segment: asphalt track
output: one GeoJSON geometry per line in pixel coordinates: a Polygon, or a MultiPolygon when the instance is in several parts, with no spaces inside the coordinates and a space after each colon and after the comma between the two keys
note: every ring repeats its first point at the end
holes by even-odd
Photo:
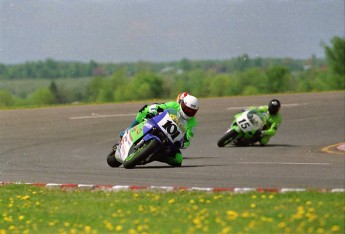
{"type": "Polygon", "coordinates": [[[118,138],[118,133],[131,122],[136,112],[145,103],[130,103],[44,108],[21,110],[0,110],[0,182],[53,183],[154,186],[216,187],[307,188],[345,188],[345,152],[337,149],[338,144],[345,141],[344,110],[345,92],[330,92],[328,93],[300,94],[289,94],[269,96],[242,97],[201,99],[201,108],[198,114],[199,125],[190,147],[183,151],[184,157],[183,166],[179,168],[170,167],[162,163],[156,162],[129,170],[122,168],[110,168],[106,162],[106,156],[113,144],[118,138]],[[230,147],[218,148],[216,143],[226,130],[236,112],[245,106],[266,104],[272,97],[280,99],[283,105],[281,111],[284,120],[277,134],[266,147],[255,146],[251,147],[230,147]]]}

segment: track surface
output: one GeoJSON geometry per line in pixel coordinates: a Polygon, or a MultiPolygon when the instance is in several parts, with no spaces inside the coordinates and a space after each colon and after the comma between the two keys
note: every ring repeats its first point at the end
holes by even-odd
{"type": "Polygon", "coordinates": [[[156,162],[130,170],[122,168],[110,168],[106,162],[106,157],[118,135],[133,119],[136,112],[144,103],[113,104],[34,109],[26,110],[0,110],[0,182],[59,183],[154,186],[238,187],[345,188],[345,154],[334,147],[328,147],[325,153],[321,149],[344,141],[344,108],[345,92],[331,93],[303,94],[268,96],[201,99],[201,108],[198,114],[199,125],[190,147],[182,152],[185,157],[182,168],[175,168],[156,162]],[[230,124],[235,113],[243,107],[266,104],[271,98],[279,98],[283,105],[281,112],[284,120],[277,134],[266,147],[230,147],[218,148],[216,143],[230,124]]]}

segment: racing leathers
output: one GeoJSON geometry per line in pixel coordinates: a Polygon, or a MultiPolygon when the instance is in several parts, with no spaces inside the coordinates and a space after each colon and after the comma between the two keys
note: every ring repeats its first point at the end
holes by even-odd
{"type": "Polygon", "coordinates": [[[257,110],[262,113],[263,113],[267,116],[267,120],[265,125],[263,129],[260,131],[258,131],[258,135],[254,137],[252,143],[259,141],[260,145],[265,146],[263,145],[267,145],[271,137],[272,137],[276,134],[277,130],[280,125],[282,121],[282,118],[280,113],[274,114],[276,115],[271,115],[268,110],[268,105],[263,105],[265,106],[254,107],[250,107],[247,109],[252,110],[257,110]]]}

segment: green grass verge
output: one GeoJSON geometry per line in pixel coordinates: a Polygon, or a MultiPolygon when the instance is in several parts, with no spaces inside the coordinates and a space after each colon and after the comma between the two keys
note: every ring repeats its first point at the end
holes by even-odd
{"type": "Polygon", "coordinates": [[[345,208],[344,193],[300,192],[278,193],[264,193],[252,192],[240,194],[236,193],[217,193],[182,191],[177,192],[127,191],[116,192],[50,189],[31,185],[22,185],[10,184],[0,186],[0,234],[12,233],[134,233],[266,233],[344,233],[344,216],[345,208]]]}

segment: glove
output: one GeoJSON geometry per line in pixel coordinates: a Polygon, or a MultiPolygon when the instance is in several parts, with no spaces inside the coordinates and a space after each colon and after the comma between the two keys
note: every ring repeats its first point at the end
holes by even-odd
{"type": "Polygon", "coordinates": [[[151,113],[148,113],[145,117],[146,119],[150,119],[154,117],[155,115],[151,113]]]}
{"type": "Polygon", "coordinates": [[[183,144],[182,148],[185,149],[189,147],[190,146],[190,142],[189,141],[185,141],[183,144]]]}
{"type": "Polygon", "coordinates": [[[183,144],[181,148],[185,149],[189,147],[190,143],[189,139],[188,138],[186,134],[184,137],[184,139],[183,144]]]}
{"type": "Polygon", "coordinates": [[[154,116],[158,114],[157,110],[155,109],[150,109],[149,111],[149,115],[150,114],[154,116]]]}
{"type": "Polygon", "coordinates": [[[151,118],[157,115],[158,113],[156,109],[156,106],[158,105],[154,104],[149,106],[148,107],[148,113],[146,114],[146,118],[151,118]]]}
{"type": "Polygon", "coordinates": [[[153,104],[149,106],[148,109],[148,113],[149,113],[155,116],[156,114],[157,116],[157,109],[156,111],[157,105],[155,104],[153,104]]]}

